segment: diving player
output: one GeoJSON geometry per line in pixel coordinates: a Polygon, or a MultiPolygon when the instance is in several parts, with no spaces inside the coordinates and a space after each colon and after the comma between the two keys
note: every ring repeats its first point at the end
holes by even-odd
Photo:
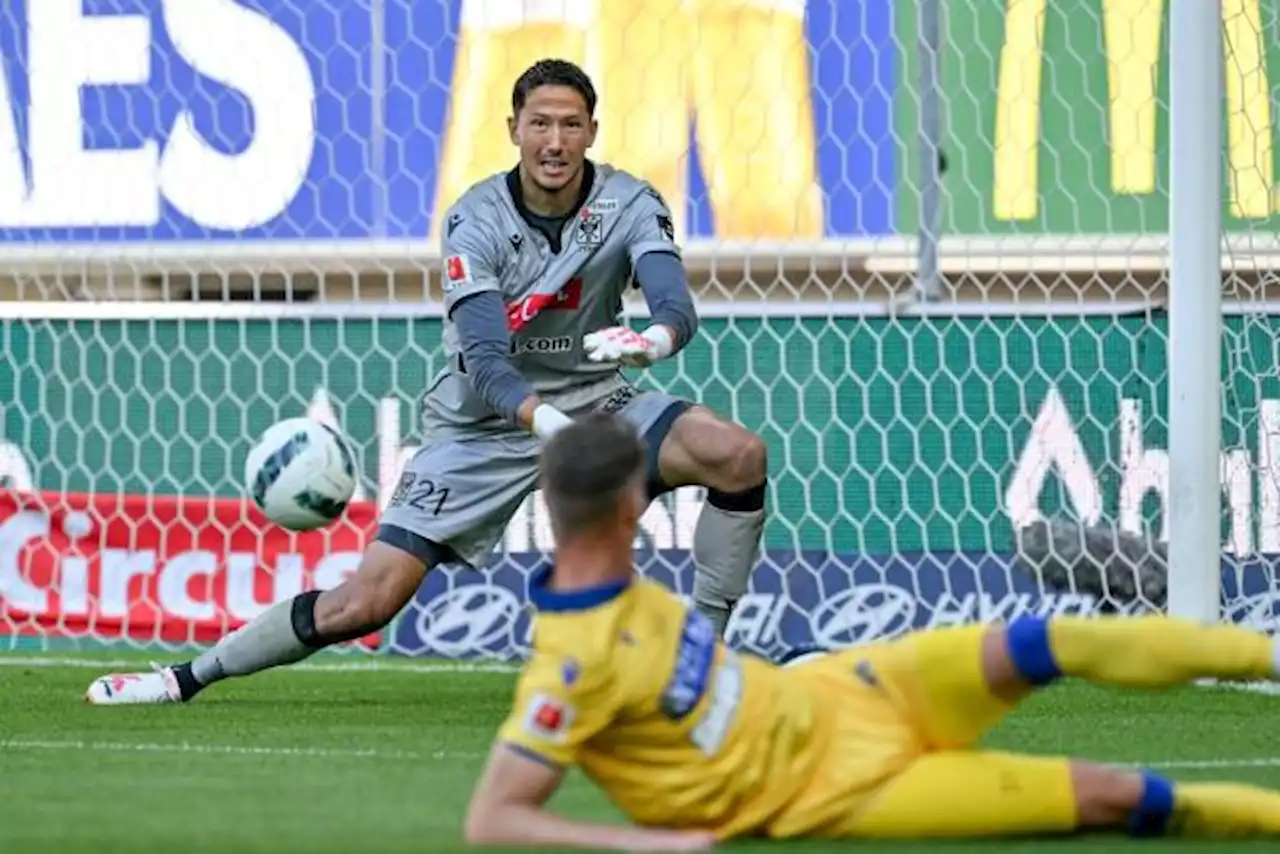
{"type": "Polygon", "coordinates": [[[978,738],[1036,688],[1068,675],[1104,684],[1151,688],[1202,678],[1265,679],[1277,675],[1277,645],[1270,638],[1233,627],[1206,626],[1160,617],[1097,619],[1025,617],[1006,625],[952,627],[841,652],[789,669],[727,650],[704,617],[662,587],[633,575],[632,543],[644,504],[644,445],[626,421],[601,413],[578,421],[547,444],[542,457],[543,488],[557,544],[556,563],[538,573],[529,590],[537,609],[532,656],[520,678],[512,708],[472,797],[464,832],[470,843],[652,850],[695,850],[731,837],[945,838],[1063,834],[1092,829],[1124,829],[1135,835],[1240,836],[1280,834],[1280,793],[1237,784],[1173,783],[1158,776],[1059,757],[1021,755],[977,749],[978,738]],[[562,819],[543,808],[570,766],[579,766],[635,824],[629,828],[562,819]]]}
{"type": "Polygon", "coordinates": [[[696,332],[697,318],[667,207],[654,189],[623,171],[585,159],[597,131],[595,89],[581,69],[565,61],[543,60],[526,70],[514,84],[509,134],[520,155],[517,167],[472,186],[447,212],[443,233],[446,368],[435,378],[424,399],[424,446],[409,462],[355,574],[332,590],[305,592],[268,610],[191,662],[146,673],[101,677],[87,690],[89,702],[105,704],[187,701],[212,682],[302,660],[324,646],[365,636],[385,626],[413,597],[429,568],[449,562],[483,567],[513,514],[536,487],[541,444],[584,412],[617,412],[643,435],[646,445],[647,497],[693,483],[709,488],[694,534],[695,601],[717,633],[722,633],[737,599],[746,591],[765,519],[766,450],[760,437],[685,400],[631,386],[618,365],[647,366],[680,351],[696,332]],[[634,282],[644,292],[653,323],[642,333],[617,325],[624,293],[634,282]]]}

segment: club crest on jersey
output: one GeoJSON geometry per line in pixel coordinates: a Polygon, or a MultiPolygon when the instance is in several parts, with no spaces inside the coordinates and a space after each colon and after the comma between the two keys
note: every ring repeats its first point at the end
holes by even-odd
{"type": "Polygon", "coordinates": [[[527,732],[536,737],[553,742],[562,742],[572,723],[574,715],[573,707],[544,694],[538,694],[531,699],[524,718],[524,727],[527,732]]]}
{"type": "Polygon", "coordinates": [[[584,209],[582,215],[578,218],[575,228],[575,241],[582,249],[591,249],[600,245],[603,241],[603,216],[598,213],[593,213],[588,209],[584,209]]]}
{"type": "Polygon", "coordinates": [[[445,293],[449,293],[460,285],[470,284],[470,276],[469,265],[466,258],[460,255],[451,255],[445,259],[445,273],[442,283],[442,287],[445,293]]]}

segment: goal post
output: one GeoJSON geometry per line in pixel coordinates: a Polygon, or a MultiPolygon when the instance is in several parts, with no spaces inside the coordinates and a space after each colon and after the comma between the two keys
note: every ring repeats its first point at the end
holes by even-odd
{"type": "MultiPolygon", "coordinates": [[[[513,162],[504,124],[511,79],[534,57],[552,53],[580,61],[598,82],[601,134],[592,153],[652,180],[673,207],[702,329],[682,354],[634,377],[641,384],[697,399],[764,436],[770,451],[769,519],[752,585],[728,629],[731,644],[770,656],[799,645],[854,645],[915,629],[1041,613],[1173,613],[1275,630],[1280,609],[1273,562],[1280,553],[1280,309],[1272,271],[1280,268],[1280,193],[1275,192],[1273,81],[1280,81],[1280,0],[1109,0],[1064,4],[1041,0],[267,0],[244,4],[174,0],[122,6],[20,0],[1,7],[0,143],[0,481],[0,649],[202,646],[299,590],[334,585],[354,568],[407,456],[421,444],[420,398],[442,366],[439,213],[460,187],[513,162]],[[253,439],[273,421],[306,413],[343,428],[359,452],[361,489],[348,515],[329,529],[293,535],[271,527],[244,501],[241,467],[253,439]],[[51,62],[67,44],[112,53],[74,67],[51,62]]],[[[483,571],[434,572],[394,624],[352,651],[466,658],[520,656],[527,647],[529,570],[551,547],[547,513],[536,494],[520,508],[483,571]]],[[[688,595],[700,489],[665,495],[646,513],[636,551],[639,570],[688,595]]],[[[642,323],[643,299],[631,293],[624,316],[642,323]]]]}
{"type": "Polygon", "coordinates": [[[1221,620],[1220,520],[1222,496],[1220,461],[1222,405],[1222,270],[1221,211],[1223,202],[1222,117],[1224,94],[1223,34],[1222,0],[1170,0],[1169,35],[1169,138],[1169,441],[1170,457],[1168,605],[1171,614],[1204,622],[1221,620]]]}

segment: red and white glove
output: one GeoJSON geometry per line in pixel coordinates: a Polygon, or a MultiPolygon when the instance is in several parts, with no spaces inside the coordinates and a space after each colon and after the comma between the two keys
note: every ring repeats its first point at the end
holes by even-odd
{"type": "Polygon", "coordinates": [[[628,327],[616,326],[585,335],[583,341],[584,349],[589,360],[593,362],[616,362],[627,366],[646,367],[670,355],[674,348],[674,342],[671,334],[665,326],[651,326],[642,333],[638,333],[628,327]]]}

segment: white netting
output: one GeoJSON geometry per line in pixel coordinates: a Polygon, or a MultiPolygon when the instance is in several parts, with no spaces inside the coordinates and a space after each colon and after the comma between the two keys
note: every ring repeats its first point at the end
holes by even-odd
{"type": "MultiPolygon", "coordinates": [[[[704,321],[698,341],[641,381],[696,398],[762,433],[770,445],[772,489],[764,558],[730,632],[734,642],[771,654],[794,645],[855,643],[920,626],[1047,610],[1159,605],[1161,501],[1167,488],[1164,244],[1168,210],[1160,165],[1167,148],[1161,2],[1050,5],[1046,0],[809,0],[397,0],[340,2],[179,0],[141,5],[29,0],[0,10],[0,55],[13,57],[0,88],[0,247],[5,260],[0,462],[17,488],[0,514],[0,632],[34,647],[124,638],[130,644],[206,642],[306,585],[330,586],[349,570],[417,435],[418,397],[442,361],[434,241],[438,210],[470,182],[512,162],[504,124],[513,77],[546,53],[582,61],[601,88],[601,140],[593,153],[653,180],[676,211],[704,321]],[[342,426],[362,451],[364,504],[332,530],[297,538],[265,528],[241,506],[240,467],[251,440],[271,421],[309,411],[342,426]],[[1014,560],[1017,528],[1042,518],[1116,524],[1138,536],[1112,564],[1111,583],[1138,566],[1148,595],[1049,592],[1014,560]],[[890,317],[890,298],[911,294],[922,197],[919,135],[932,101],[943,104],[942,301],[890,317]],[[922,18],[943,12],[939,99],[921,97],[922,18]]],[[[537,500],[520,512],[487,573],[432,574],[415,602],[379,640],[383,648],[419,655],[516,654],[524,643],[526,570],[550,538],[537,500]]],[[[689,592],[698,490],[682,490],[651,508],[640,558],[644,570],[689,592]]],[[[1232,388],[1254,396],[1228,403],[1228,420],[1252,437],[1276,415],[1255,376],[1275,376],[1269,320],[1253,313],[1234,338],[1232,388]]],[[[1235,492],[1228,550],[1248,554],[1280,536],[1280,501],[1264,482],[1248,499],[1235,492]]],[[[1238,252],[1270,252],[1269,210],[1251,183],[1229,228],[1238,252]]],[[[1072,530],[1055,529],[1037,565],[1059,582],[1089,589],[1089,561],[1073,561],[1072,530]]],[[[1264,64],[1236,110],[1251,128],[1268,91],[1264,64]]],[[[1238,20],[1274,25],[1275,2],[1226,4],[1238,20]]]]}
{"type": "Polygon", "coordinates": [[[1223,425],[1221,464],[1224,498],[1222,527],[1229,554],[1245,558],[1224,563],[1223,586],[1225,616],[1270,630],[1277,629],[1275,559],[1280,553],[1280,381],[1277,369],[1279,335],[1275,246],[1280,200],[1275,181],[1276,117],[1275,76],[1280,67],[1280,5],[1274,2],[1224,0],[1223,59],[1225,160],[1224,225],[1239,232],[1242,238],[1228,251],[1229,267],[1224,279],[1224,309],[1222,393],[1223,425]]]}

